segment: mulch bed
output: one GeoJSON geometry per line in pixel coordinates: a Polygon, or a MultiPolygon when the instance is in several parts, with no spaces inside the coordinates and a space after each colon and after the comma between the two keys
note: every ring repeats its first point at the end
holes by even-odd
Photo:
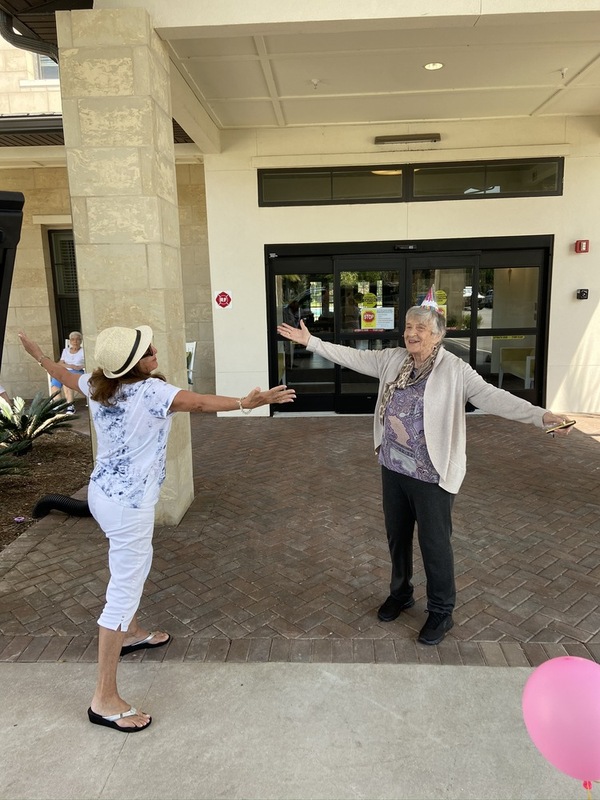
{"type": "Polygon", "coordinates": [[[67,429],[59,429],[51,434],[45,434],[34,440],[32,451],[20,458],[29,469],[25,475],[0,476],[0,551],[37,521],[31,515],[35,505],[45,494],[62,494],[71,496],[88,483],[93,463],[90,437],[67,429]]]}

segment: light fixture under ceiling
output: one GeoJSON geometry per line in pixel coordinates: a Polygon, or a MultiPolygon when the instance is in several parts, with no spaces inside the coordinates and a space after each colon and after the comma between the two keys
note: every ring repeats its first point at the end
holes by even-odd
{"type": "Polygon", "coordinates": [[[395,135],[383,136],[376,136],[374,139],[374,144],[378,145],[399,143],[422,142],[437,142],[441,141],[441,134],[437,133],[416,133],[414,134],[395,135]]]}
{"type": "Polygon", "coordinates": [[[424,65],[423,65],[426,70],[430,71],[434,71],[442,69],[444,66],[444,64],[440,62],[430,62],[424,65]]]}
{"type": "Polygon", "coordinates": [[[371,170],[371,173],[378,176],[397,176],[402,174],[402,169],[378,169],[376,170],[371,170]]]}

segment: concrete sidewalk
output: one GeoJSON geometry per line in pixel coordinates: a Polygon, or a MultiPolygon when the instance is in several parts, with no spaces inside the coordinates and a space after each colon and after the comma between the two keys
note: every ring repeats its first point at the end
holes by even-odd
{"type": "Polygon", "coordinates": [[[85,714],[96,669],[92,664],[0,664],[3,700],[0,706],[1,800],[86,800],[90,798],[144,800],[239,798],[312,800],[456,799],[584,800],[581,783],[558,772],[543,759],[529,739],[521,718],[520,697],[530,669],[340,664],[121,664],[123,695],[154,714],[152,727],[133,736],[90,725],[85,714]]]}

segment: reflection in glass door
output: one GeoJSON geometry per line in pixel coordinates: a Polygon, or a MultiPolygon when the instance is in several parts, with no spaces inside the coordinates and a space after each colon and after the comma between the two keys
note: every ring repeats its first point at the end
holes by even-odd
{"type": "MultiPolygon", "coordinates": [[[[312,333],[329,341],[333,341],[334,325],[334,281],[332,272],[292,272],[275,276],[275,295],[277,323],[283,322],[299,328],[301,319],[312,333]]],[[[318,410],[329,409],[335,390],[335,369],[332,363],[289,341],[277,340],[277,381],[295,387],[301,410],[318,410]]],[[[310,265],[303,264],[304,270],[310,265]]]]}
{"type": "MultiPolygon", "coordinates": [[[[404,303],[402,273],[403,257],[357,257],[337,258],[334,262],[334,273],[339,290],[340,304],[339,324],[336,328],[337,341],[346,346],[366,350],[379,350],[390,347],[396,347],[400,342],[402,308],[404,303]]],[[[344,367],[337,367],[337,389],[334,401],[334,410],[340,413],[369,413],[374,407],[378,391],[378,380],[344,367]]]]}
{"type": "Polygon", "coordinates": [[[540,393],[536,391],[536,366],[541,360],[538,350],[538,308],[540,293],[540,266],[528,267],[515,253],[499,254],[495,253],[497,265],[484,268],[478,255],[464,257],[459,265],[446,258],[413,258],[409,260],[411,302],[418,305],[427,290],[432,289],[442,312],[446,318],[447,329],[445,348],[470,364],[486,381],[536,403],[541,402],[540,393]],[[511,266],[499,266],[503,261],[511,266]]]}
{"type": "MultiPolygon", "coordinates": [[[[298,328],[302,319],[311,332],[325,340],[360,349],[379,349],[398,346],[400,310],[403,306],[403,282],[400,277],[402,259],[398,257],[350,258],[328,259],[329,271],[317,270],[318,266],[324,267],[326,260],[280,259],[277,264],[277,273],[274,277],[276,323],[283,321],[298,328]]],[[[292,410],[328,410],[343,413],[369,413],[373,409],[378,389],[378,380],[341,367],[291,342],[277,339],[277,381],[296,388],[297,400],[292,410]]]]}

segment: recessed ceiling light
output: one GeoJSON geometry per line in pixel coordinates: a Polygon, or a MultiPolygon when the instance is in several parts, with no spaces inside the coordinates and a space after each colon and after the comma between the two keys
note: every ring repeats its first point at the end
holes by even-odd
{"type": "Polygon", "coordinates": [[[377,170],[372,170],[371,173],[375,175],[382,176],[395,176],[402,175],[402,170],[398,169],[379,169],[377,170]]]}
{"type": "Polygon", "coordinates": [[[424,69],[431,71],[435,71],[443,68],[444,64],[440,62],[431,62],[424,65],[424,69]]]}

